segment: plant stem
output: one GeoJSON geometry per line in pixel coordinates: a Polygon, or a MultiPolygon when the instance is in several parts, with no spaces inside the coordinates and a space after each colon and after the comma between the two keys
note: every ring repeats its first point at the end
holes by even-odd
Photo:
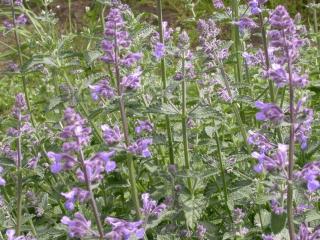
{"type": "MultiPolygon", "coordinates": [[[[248,152],[250,152],[250,147],[248,143],[247,142],[247,134],[243,123],[241,118],[238,106],[233,102],[231,102],[231,106],[233,111],[236,118],[237,123],[239,124],[240,132],[242,136],[246,146],[248,152]]],[[[223,80],[229,96],[232,97],[232,94],[231,89],[229,84],[227,75],[223,68],[223,66],[220,66],[220,71],[223,78],[223,80]]]]}
{"type": "MultiPolygon", "coordinates": [[[[268,71],[270,68],[270,60],[268,50],[268,46],[267,42],[266,31],[263,21],[263,16],[261,12],[259,15],[259,19],[261,31],[263,43],[263,47],[265,58],[266,71],[268,71]]],[[[275,103],[275,99],[274,88],[272,80],[269,79],[268,81],[269,83],[269,87],[270,101],[273,103],[275,103]]]]}
{"type": "Polygon", "coordinates": [[[69,26],[69,30],[71,34],[72,31],[72,18],[71,14],[72,6],[72,0],[68,0],[68,14],[69,26]]]}
{"type": "Polygon", "coordinates": [[[22,176],[21,172],[22,154],[21,133],[20,131],[21,127],[21,113],[19,113],[18,126],[18,133],[19,131],[18,140],[17,151],[18,153],[16,166],[17,168],[17,190],[16,195],[17,201],[16,205],[17,209],[16,231],[17,236],[19,236],[21,231],[21,226],[22,218],[21,220],[22,214],[22,176]]]}
{"type": "MultiPolygon", "coordinates": [[[[183,143],[184,154],[185,166],[186,169],[189,173],[190,168],[190,164],[188,146],[187,126],[187,91],[185,73],[185,54],[183,51],[182,58],[182,74],[183,78],[182,81],[182,112],[181,121],[182,125],[183,143]]],[[[190,191],[193,192],[192,187],[191,179],[189,176],[187,179],[188,186],[190,191]]]]}
{"type": "MultiPolygon", "coordinates": [[[[14,32],[15,40],[17,47],[19,59],[20,70],[22,69],[23,63],[21,47],[19,36],[17,30],[15,14],[15,11],[14,0],[11,0],[11,9],[13,22],[14,28],[14,32]]],[[[31,122],[33,127],[35,127],[35,121],[33,117],[33,116],[29,99],[27,85],[25,76],[22,73],[23,89],[27,106],[30,116],[31,122]]]]}
{"type": "Polygon", "coordinates": [[[225,175],[224,165],[223,163],[221,150],[221,146],[218,134],[219,133],[215,132],[215,138],[217,146],[218,158],[220,167],[221,175],[223,182],[223,189],[225,205],[226,206],[228,210],[228,214],[231,222],[233,222],[232,216],[230,210],[228,206],[228,198],[227,185],[225,175]]]}
{"type": "MultiPolygon", "coordinates": [[[[318,21],[317,12],[317,8],[314,7],[313,10],[313,18],[314,28],[314,32],[316,36],[317,46],[318,57],[317,58],[318,64],[320,64],[320,59],[319,61],[320,55],[320,37],[318,35],[318,21]]],[[[316,4],[316,2],[317,1],[313,0],[313,4],[316,4]]]]}
{"type": "MultiPolygon", "coordinates": [[[[234,49],[234,54],[236,54],[236,62],[237,62],[235,70],[235,75],[238,82],[239,83],[243,82],[242,81],[242,60],[240,51],[241,49],[240,36],[239,32],[239,28],[238,26],[234,24],[233,27],[233,38],[234,46],[233,51],[234,49]]],[[[238,9],[238,0],[232,0],[232,12],[233,20],[234,22],[238,20],[239,16],[238,9]]]]}
{"type": "Polygon", "coordinates": [[[83,152],[84,151],[80,150],[80,161],[84,175],[86,187],[89,192],[90,196],[90,200],[92,208],[94,214],[98,229],[99,235],[99,239],[102,240],[104,239],[104,233],[103,228],[100,217],[94,196],[90,180],[88,176],[87,169],[85,163],[83,152]]]}
{"type": "MultiPolygon", "coordinates": [[[[295,240],[294,218],[293,207],[293,178],[294,160],[295,142],[294,144],[295,123],[295,119],[294,94],[292,74],[292,65],[291,58],[289,52],[288,46],[286,44],[285,49],[288,62],[289,88],[289,101],[290,107],[289,105],[290,113],[290,126],[289,149],[289,158],[288,162],[289,162],[288,168],[287,195],[287,211],[288,221],[290,240],[295,240]]],[[[284,42],[286,42],[285,34],[282,30],[282,33],[284,38],[284,42]]]]}
{"type": "MultiPolygon", "coordinates": [[[[170,164],[174,164],[175,163],[174,159],[173,146],[173,141],[172,136],[170,119],[168,115],[166,115],[165,118],[166,122],[166,126],[168,142],[169,154],[170,164]]],[[[164,45],[163,28],[163,24],[162,5],[162,0],[157,0],[158,17],[159,27],[160,42],[164,45]]],[[[163,57],[160,62],[161,66],[161,67],[162,89],[165,91],[167,87],[166,70],[165,57],[163,57]]],[[[162,101],[166,103],[166,98],[165,94],[162,101]]]]}
{"type": "MultiPolygon", "coordinates": [[[[119,99],[119,103],[121,119],[123,128],[125,143],[126,147],[130,146],[129,132],[128,125],[127,114],[126,116],[124,97],[123,92],[121,84],[119,64],[118,59],[118,54],[117,39],[115,36],[115,66],[115,71],[117,86],[117,91],[119,99]]],[[[131,187],[131,193],[137,216],[140,220],[141,217],[140,206],[136,184],[136,177],[134,165],[133,158],[131,154],[128,154],[127,164],[129,172],[129,179],[131,187]]]]}

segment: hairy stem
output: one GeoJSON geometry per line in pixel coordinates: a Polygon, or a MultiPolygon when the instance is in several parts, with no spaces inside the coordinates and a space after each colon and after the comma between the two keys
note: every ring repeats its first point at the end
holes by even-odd
{"type": "MultiPolygon", "coordinates": [[[[14,32],[15,40],[18,52],[20,69],[21,69],[23,65],[23,61],[21,47],[19,35],[17,30],[16,21],[16,16],[15,11],[14,0],[11,0],[11,10],[14,28],[14,32]]],[[[23,89],[27,106],[30,116],[33,127],[35,127],[35,121],[33,117],[32,111],[29,99],[27,86],[26,79],[24,74],[21,75],[23,84],[23,89]]]]}
{"type": "MultiPolygon", "coordinates": [[[[175,163],[174,159],[173,144],[172,134],[171,127],[170,119],[168,115],[167,114],[165,118],[166,122],[166,127],[168,142],[169,154],[170,164],[174,164],[175,163]]],[[[163,29],[163,25],[162,6],[162,0],[157,0],[158,17],[159,27],[160,42],[164,45],[163,29]]],[[[161,69],[162,89],[165,91],[167,87],[166,70],[165,57],[163,57],[160,63],[161,69]]],[[[166,96],[163,97],[163,102],[166,102],[166,96]]]]}
{"type": "MultiPolygon", "coordinates": [[[[117,91],[119,99],[119,103],[121,119],[124,134],[125,144],[127,148],[130,144],[129,134],[128,123],[127,117],[125,109],[125,104],[122,86],[121,85],[120,73],[118,55],[117,39],[115,36],[115,73],[117,85],[117,91]]],[[[129,172],[129,179],[131,187],[131,193],[137,216],[140,220],[141,217],[140,206],[136,184],[136,177],[134,164],[132,155],[128,154],[127,164],[129,172]]]]}
{"type": "MultiPolygon", "coordinates": [[[[183,52],[182,61],[182,73],[183,77],[182,82],[182,112],[181,121],[182,125],[183,143],[183,149],[184,153],[185,167],[188,172],[190,169],[190,163],[188,145],[187,125],[187,89],[186,85],[185,66],[185,55],[183,52]]],[[[192,187],[191,179],[189,176],[187,179],[188,186],[190,191],[193,192],[192,187]]]]}
{"type": "Polygon", "coordinates": [[[228,206],[228,196],[227,185],[225,175],[225,171],[222,156],[221,150],[221,146],[218,133],[216,131],[215,133],[215,138],[217,146],[217,150],[219,163],[221,175],[223,183],[223,189],[225,205],[226,206],[228,210],[228,214],[231,222],[233,221],[232,218],[231,212],[228,206]]]}
{"type": "Polygon", "coordinates": [[[16,234],[19,235],[20,235],[21,230],[22,214],[22,175],[21,171],[22,161],[22,153],[21,134],[20,130],[21,128],[21,113],[19,113],[18,126],[18,140],[17,151],[18,153],[16,165],[17,169],[17,181],[16,185],[17,189],[16,196],[17,200],[16,205],[17,209],[16,220],[16,234]]]}
{"type": "MultiPolygon", "coordinates": [[[[288,66],[289,84],[289,101],[290,107],[289,105],[290,113],[290,126],[289,149],[289,158],[288,173],[287,188],[288,186],[287,195],[287,208],[288,224],[289,230],[290,240],[295,240],[294,218],[293,207],[293,179],[294,159],[295,143],[294,143],[295,121],[296,116],[295,115],[294,98],[294,94],[292,74],[292,64],[288,46],[285,46],[286,55],[288,62],[287,61],[288,66]]],[[[284,42],[286,42],[285,34],[283,31],[284,42]]]]}
{"type": "Polygon", "coordinates": [[[86,187],[89,192],[90,196],[90,201],[91,205],[94,215],[97,224],[99,235],[99,239],[102,240],[104,239],[104,234],[103,227],[101,221],[99,212],[97,206],[92,189],[91,183],[88,175],[87,170],[85,163],[83,152],[84,151],[80,150],[80,161],[84,175],[86,187]]]}

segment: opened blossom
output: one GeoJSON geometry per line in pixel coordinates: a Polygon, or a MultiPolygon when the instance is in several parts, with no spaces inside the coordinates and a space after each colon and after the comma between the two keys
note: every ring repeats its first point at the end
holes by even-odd
{"type": "Polygon", "coordinates": [[[152,144],[152,139],[138,139],[138,140],[128,147],[128,151],[132,153],[133,154],[144,157],[145,158],[151,157],[151,153],[148,147],[152,144]]]}
{"type": "Polygon", "coordinates": [[[81,203],[83,203],[89,200],[90,195],[89,191],[81,189],[82,188],[72,188],[72,189],[70,192],[62,193],[61,194],[66,200],[65,206],[67,210],[71,211],[73,210],[75,206],[75,202],[78,201],[81,203]]]}
{"type": "Polygon", "coordinates": [[[103,137],[107,144],[111,145],[119,143],[122,139],[122,135],[119,126],[115,125],[113,128],[106,124],[105,124],[101,126],[101,128],[103,132],[103,137]]]}
{"type": "Polygon", "coordinates": [[[284,116],[283,112],[282,111],[279,107],[274,104],[270,103],[264,103],[260,101],[256,101],[255,106],[261,111],[256,114],[256,119],[260,121],[264,121],[268,120],[274,123],[279,123],[283,120],[284,116]]]}
{"type": "Polygon", "coordinates": [[[69,217],[65,216],[61,219],[61,223],[65,225],[67,225],[68,231],[68,235],[72,238],[81,238],[85,237],[89,235],[91,231],[91,221],[86,220],[86,219],[80,212],[76,212],[74,216],[74,219],[70,219],[69,217]]]}
{"type": "Polygon", "coordinates": [[[112,226],[112,231],[108,233],[105,235],[106,239],[115,240],[129,240],[130,238],[131,237],[135,237],[137,239],[143,239],[145,234],[145,231],[143,227],[143,221],[141,221],[131,222],[116,218],[112,217],[106,217],[105,222],[112,226]]]}

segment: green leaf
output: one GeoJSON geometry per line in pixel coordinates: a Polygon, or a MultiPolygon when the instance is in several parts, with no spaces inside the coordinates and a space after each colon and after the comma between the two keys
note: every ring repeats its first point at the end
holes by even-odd
{"type": "Polygon", "coordinates": [[[274,213],[272,213],[271,216],[271,229],[274,234],[276,234],[280,233],[285,226],[286,225],[287,217],[286,213],[284,213],[280,215],[278,215],[274,213]]]}

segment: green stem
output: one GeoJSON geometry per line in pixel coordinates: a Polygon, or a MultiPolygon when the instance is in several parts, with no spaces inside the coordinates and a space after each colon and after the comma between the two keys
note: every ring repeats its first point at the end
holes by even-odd
{"type": "MultiPolygon", "coordinates": [[[[313,16],[314,28],[314,32],[316,36],[317,46],[317,50],[318,54],[317,59],[319,65],[320,63],[320,59],[319,61],[320,55],[320,38],[318,34],[318,21],[317,12],[317,8],[314,7],[313,10],[313,16]]],[[[313,0],[313,4],[316,4],[316,2],[317,1],[313,0]]]]}
{"type": "Polygon", "coordinates": [[[221,175],[223,182],[223,189],[225,205],[226,206],[228,210],[228,214],[231,222],[233,222],[232,217],[231,211],[230,210],[228,206],[228,198],[227,185],[225,175],[225,171],[223,161],[222,159],[221,146],[218,134],[215,131],[215,138],[217,146],[218,157],[221,174],[221,175]]]}
{"type": "MultiPolygon", "coordinates": [[[[182,61],[182,77],[183,75],[182,84],[182,112],[181,121],[182,125],[183,143],[184,157],[185,163],[185,167],[188,173],[190,169],[189,151],[188,148],[188,144],[187,125],[187,91],[185,75],[185,55],[183,52],[182,61]]],[[[192,187],[191,179],[189,176],[187,179],[188,186],[190,191],[193,192],[192,187]]]]}
{"type": "Polygon", "coordinates": [[[104,232],[100,217],[100,216],[96,203],[92,189],[91,183],[88,175],[86,165],[85,165],[83,152],[84,151],[80,150],[80,154],[79,158],[80,162],[84,175],[86,187],[88,192],[89,192],[91,205],[94,215],[97,224],[99,235],[99,239],[102,240],[104,239],[104,232]]]}
{"type": "MultiPolygon", "coordinates": [[[[243,138],[243,140],[245,143],[247,151],[250,152],[250,148],[251,149],[247,141],[247,134],[243,123],[241,118],[238,106],[233,102],[231,102],[231,106],[233,111],[236,118],[237,123],[239,124],[240,132],[243,138]]],[[[223,80],[229,96],[232,97],[232,93],[231,90],[226,73],[223,68],[223,66],[220,66],[220,71],[223,78],[223,80]]]]}
{"type": "MultiPolygon", "coordinates": [[[[20,41],[19,36],[17,30],[16,22],[15,11],[14,1],[12,0],[11,1],[11,9],[13,22],[14,28],[14,32],[15,40],[17,47],[19,57],[19,61],[20,69],[22,68],[23,64],[22,54],[20,41]]],[[[24,74],[22,74],[23,88],[26,102],[27,106],[29,112],[32,125],[35,127],[35,122],[33,116],[31,107],[29,99],[27,86],[26,79],[24,74]]]]}
{"type": "MultiPolygon", "coordinates": [[[[263,16],[261,12],[259,15],[259,17],[260,25],[262,37],[263,43],[263,47],[265,58],[266,70],[267,72],[270,68],[270,60],[268,50],[268,45],[267,41],[266,30],[263,21],[263,16]]],[[[272,80],[269,79],[268,81],[269,83],[269,89],[270,99],[272,103],[275,103],[275,99],[274,88],[272,80]]]]}
{"type": "MultiPolygon", "coordinates": [[[[296,120],[294,102],[294,94],[292,74],[292,64],[289,52],[288,46],[285,46],[286,56],[288,60],[288,64],[289,86],[289,101],[290,107],[289,105],[290,113],[290,126],[289,149],[289,156],[288,163],[289,161],[288,170],[288,177],[287,184],[288,188],[287,193],[287,208],[288,224],[289,230],[290,240],[295,240],[294,218],[293,207],[293,178],[294,160],[295,142],[294,144],[295,122],[296,120]]],[[[284,38],[284,42],[286,42],[285,32],[282,32],[284,38]]]]}
{"type": "MultiPolygon", "coordinates": [[[[237,61],[235,72],[236,70],[235,75],[238,82],[239,83],[243,82],[242,81],[242,65],[241,48],[240,36],[239,32],[239,28],[238,26],[234,24],[233,27],[233,32],[234,50],[234,54],[236,54],[236,63],[237,61]]],[[[235,22],[237,21],[239,17],[238,8],[238,0],[232,0],[232,11],[233,21],[235,22]]]]}
{"type": "Polygon", "coordinates": [[[72,0],[68,0],[68,14],[69,26],[69,30],[71,34],[72,31],[72,18],[71,14],[72,8],[72,0]]]}
{"type": "MultiPolygon", "coordinates": [[[[125,109],[125,104],[122,86],[121,85],[121,79],[118,58],[118,52],[117,39],[116,36],[114,42],[115,50],[115,73],[117,85],[117,91],[119,99],[119,104],[121,119],[124,135],[125,142],[126,148],[130,146],[128,123],[127,117],[125,109]]],[[[140,205],[136,183],[136,177],[134,164],[132,155],[128,154],[127,164],[129,172],[129,178],[131,189],[131,193],[136,212],[138,218],[141,219],[140,205]]]]}
{"type": "MultiPolygon", "coordinates": [[[[170,119],[168,115],[166,115],[165,119],[168,142],[169,154],[170,164],[175,164],[174,157],[173,147],[173,143],[171,127],[170,119]]],[[[158,16],[160,41],[164,46],[163,28],[163,24],[162,7],[162,0],[157,0],[158,16]]],[[[162,89],[165,91],[167,87],[166,70],[165,58],[164,56],[161,60],[161,73],[162,85],[162,89]]],[[[166,97],[164,94],[163,101],[164,102],[166,102],[166,97]]]]}
{"type": "Polygon", "coordinates": [[[17,201],[16,205],[17,209],[16,224],[16,233],[19,237],[21,231],[22,213],[22,175],[21,171],[22,159],[22,154],[21,135],[20,131],[21,127],[21,113],[19,113],[18,126],[19,135],[18,138],[17,152],[18,152],[16,167],[17,167],[17,184],[16,182],[17,190],[16,195],[17,201]]]}

